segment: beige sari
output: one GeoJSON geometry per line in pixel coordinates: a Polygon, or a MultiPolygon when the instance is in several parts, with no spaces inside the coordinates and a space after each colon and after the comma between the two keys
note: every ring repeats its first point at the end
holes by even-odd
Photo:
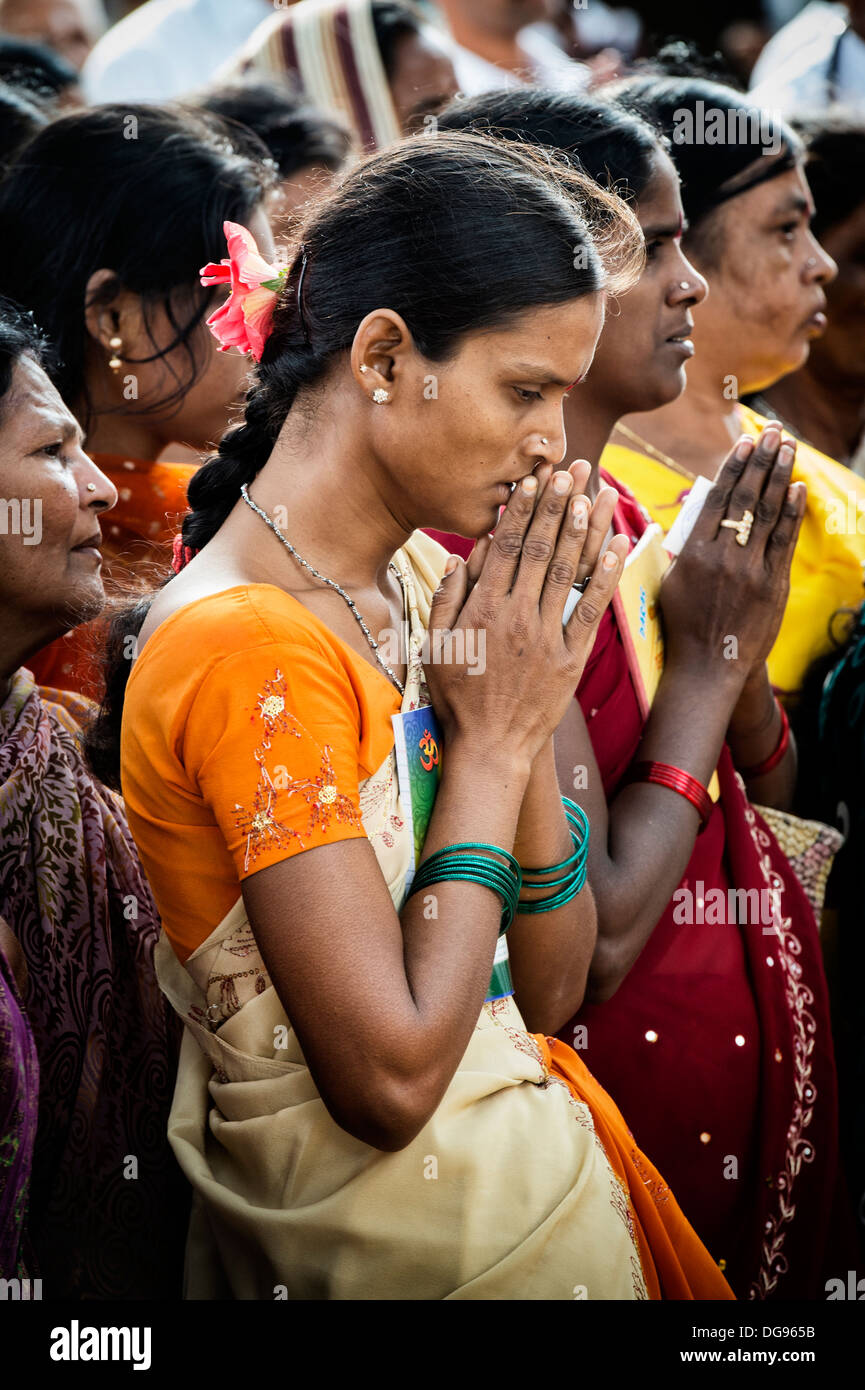
{"type": "MultiPolygon", "coordinates": [[[[187,1298],[300,1299],[637,1299],[647,1297],[630,1200],[596,1134],[591,1112],[548,1070],[538,1044],[527,1032],[513,997],[484,1003],[464,1056],[436,1112],[413,1142],[395,1154],[378,1151],[343,1131],[330,1116],[259,954],[241,898],[183,966],[163,934],[157,952],[159,982],[186,1026],[169,1129],[170,1142],[195,1194],[187,1253],[187,1298]]],[[[398,911],[413,850],[400,803],[393,751],[360,789],[364,825],[398,911]]],[[[418,532],[395,557],[407,591],[410,643],[403,711],[429,703],[419,654],[442,561],[440,547],[418,532]]]]}

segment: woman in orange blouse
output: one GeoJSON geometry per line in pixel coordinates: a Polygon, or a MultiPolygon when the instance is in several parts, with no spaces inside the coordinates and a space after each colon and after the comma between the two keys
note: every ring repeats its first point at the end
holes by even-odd
{"type": "MultiPolygon", "coordinates": [[[[88,452],[118,491],[118,503],[104,527],[105,578],[115,593],[152,580],[152,560],[165,565],[196,464],[156,461],[175,444],[203,452],[222,436],[232,405],[242,394],[247,366],[238,352],[219,353],[204,321],[223,292],[199,284],[198,274],[228,217],[250,224],[265,249],[273,248],[263,203],[273,178],[253,155],[254,136],[240,152],[217,117],[150,106],[101,107],[64,116],[38,133],[0,188],[3,226],[15,253],[0,264],[0,291],[30,310],[55,350],[54,381],[86,431],[88,452]]],[[[102,674],[94,657],[100,630],[85,624],[53,643],[31,661],[39,684],[100,695],[102,674]]]]}
{"type": "Polygon", "coordinates": [[[574,854],[551,743],[618,579],[624,541],[598,559],[612,512],[582,496],[588,466],[576,464],[552,481],[563,448],[562,393],[589,366],[603,321],[605,289],[627,287],[642,250],[633,215],[570,168],[556,174],[543,158],[463,135],[422,136],[363,161],[308,224],[273,313],[273,272],[231,226],[232,274],[245,277],[214,330],[236,342],[244,336],[261,360],[242,423],[193,481],[176,577],[118,633],[138,631],[139,653],[128,682],[120,748],[122,791],[165,925],[159,980],[187,1027],[169,1135],[199,1201],[187,1249],[190,1297],[636,1299],[730,1297],[730,1288],[611,1102],[573,1051],[552,1036],[581,1000],[595,933],[591,892],[572,877],[574,854]],[[495,540],[479,545],[466,567],[417,529],[423,525],[482,536],[507,503],[495,540]],[[443,852],[475,846],[472,879],[435,869],[443,852]],[[544,884],[529,885],[502,911],[517,875],[537,864],[544,884]],[[575,580],[589,585],[565,627],[562,612],[575,580]],[[491,865],[510,863],[514,880],[491,891],[491,865]],[[568,893],[548,878],[568,861],[568,893]]]}

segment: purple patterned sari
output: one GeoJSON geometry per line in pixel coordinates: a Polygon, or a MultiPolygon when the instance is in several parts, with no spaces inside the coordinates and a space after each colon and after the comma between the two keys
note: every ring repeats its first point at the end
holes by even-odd
{"type": "Polygon", "coordinates": [[[29,970],[27,1006],[39,1059],[40,1093],[28,1226],[46,1298],[160,1298],[178,1296],[186,1223],[186,1195],[167,1142],[167,1121],[176,1069],[177,1035],[154,975],[152,956],[160,925],[127,825],[121,798],[91,777],[80,751],[76,729],[93,708],[79,696],[38,690],[27,670],[17,671],[0,712],[0,912],[20,942],[29,970]]]}
{"type": "Polygon", "coordinates": [[[11,969],[4,953],[0,947],[0,1278],[28,1278],[34,1273],[27,1257],[24,1232],[37,1118],[39,1075],[34,1039],[11,969]]]}

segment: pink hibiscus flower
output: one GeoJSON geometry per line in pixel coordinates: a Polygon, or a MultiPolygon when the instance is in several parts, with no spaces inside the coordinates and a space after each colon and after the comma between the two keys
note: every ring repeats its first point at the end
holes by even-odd
{"type": "Polygon", "coordinates": [[[271,329],[275,305],[288,273],[287,267],[279,270],[262,257],[251,233],[241,225],[226,220],[224,225],[229,257],[218,264],[210,263],[200,271],[202,285],[231,284],[231,295],[206,321],[223,352],[235,347],[250,354],[259,362],[271,329]]]}

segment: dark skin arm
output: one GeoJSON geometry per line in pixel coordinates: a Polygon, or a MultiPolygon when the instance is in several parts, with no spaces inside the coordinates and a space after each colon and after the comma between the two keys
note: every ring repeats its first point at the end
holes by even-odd
{"type": "MultiPolygon", "coordinates": [[[[778,747],[782,731],[781,711],[770,684],[767,667],[764,662],[749,675],[732,717],[727,737],[735,765],[740,769],[756,766],[765,761],[778,747]]],[[[760,777],[746,779],[746,788],[750,801],[786,811],[792,806],[797,774],[797,757],[795,741],[791,730],[786,754],[776,767],[760,777]]]]}
{"type": "MultiPolygon", "coordinates": [[[[682,555],[666,577],[661,593],[667,641],[667,661],[637,757],[672,764],[708,785],[732,719],[750,717],[756,684],[749,686],[750,673],[774,642],[795,541],[804,509],[804,488],[789,485],[793,451],[779,451],[780,436],[764,434],[757,448],[727,460],[682,555]],[[739,547],[719,521],[727,516],[739,519],[748,506],[756,513],[749,547],[739,547]],[[730,634],[738,636],[738,660],[725,659],[730,634]]],[[[610,998],[630,970],[681,879],[699,828],[699,813],[682,795],[651,783],[624,785],[608,807],[583,713],[576,701],[555,736],[560,787],[583,805],[593,823],[589,871],[598,911],[598,937],[586,994],[592,1001],[610,998]],[[574,769],[586,767],[587,789],[574,788],[574,769]]],[[[757,763],[772,752],[778,737],[768,722],[758,733],[738,738],[738,748],[757,763]]]]}

